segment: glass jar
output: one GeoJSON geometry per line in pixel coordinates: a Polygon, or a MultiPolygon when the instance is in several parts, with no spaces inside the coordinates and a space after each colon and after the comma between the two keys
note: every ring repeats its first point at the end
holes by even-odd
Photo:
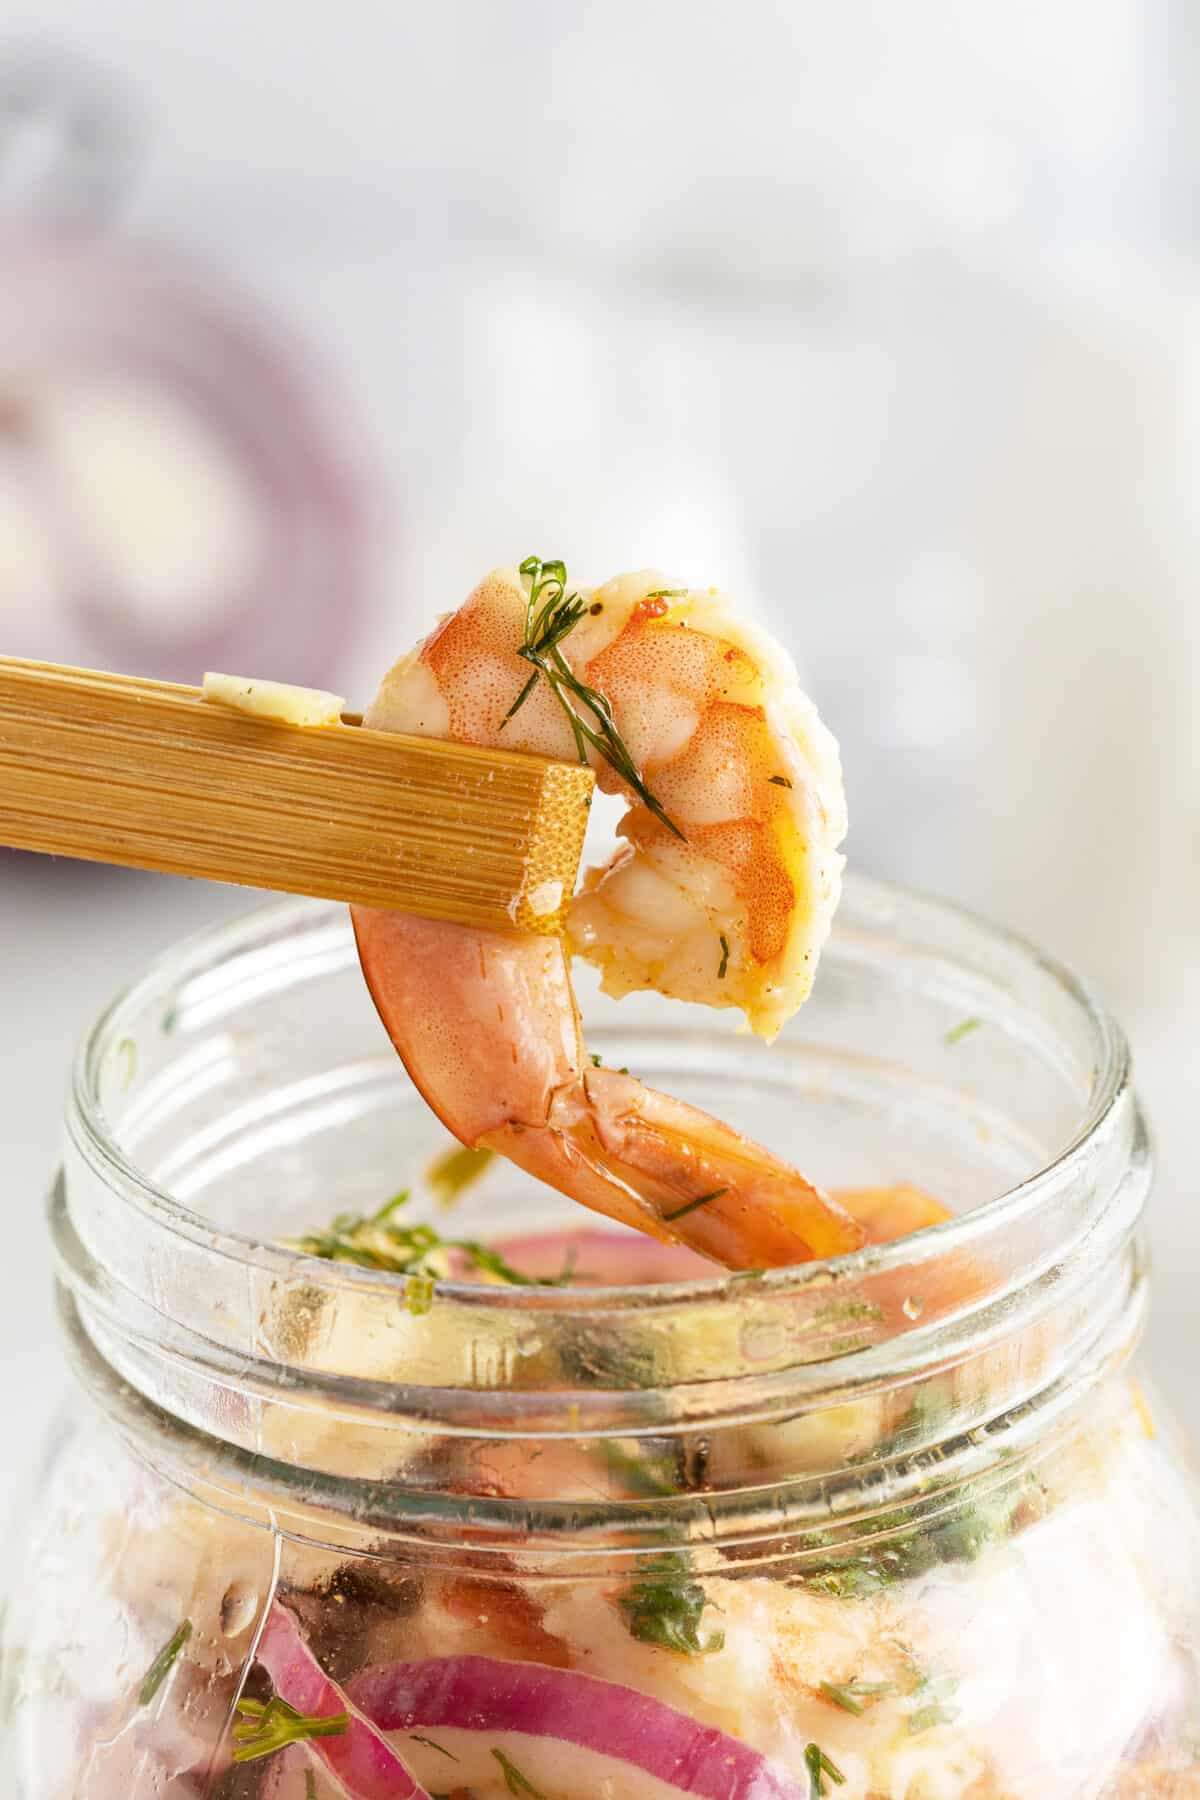
{"type": "Polygon", "coordinates": [[[53,1441],[17,1539],[4,1632],[4,1766],[20,1800],[375,1800],[386,1793],[591,1800],[686,1794],[724,1800],[1034,1798],[1197,1793],[1197,1532],[1194,1496],[1170,1420],[1130,1372],[1146,1300],[1139,1228],[1150,1164],[1120,1031],[1070,975],[1026,945],[942,904],[851,882],[813,998],[772,1049],[735,1033],[730,1015],[585,993],[593,1047],[655,1084],[719,1113],[835,1188],[867,1189],[901,1212],[921,1188],[965,1216],[838,1261],[761,1274],[682,1276],[667,1251],[607,1228],[506,1165],[494,1164],[443,1219],[424,1172],[446,1140],[389,1049],[360,979],[347,920],[336,907],[289,901],[194,940],[158,964],[102,1018],[80,1053],[51,1207],[63,1331],[83,1393],[53,1441]],[[535,1262],[569,1238],[579,1262],[567,1285],[417,1284],[381,1270],[319,1260],[281,1243],[341,1212],[368,1212],[403,1185],[413,1214],[535,1262]]]}

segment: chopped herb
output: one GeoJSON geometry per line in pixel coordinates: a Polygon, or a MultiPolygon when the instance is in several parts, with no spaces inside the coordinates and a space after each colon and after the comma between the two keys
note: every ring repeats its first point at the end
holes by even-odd
{"type": "Polygon", "coordinates": [[[547,1800],[541,1791],[533,1786],[510,1759],[499,1748],[493,1748],[491,1753],[500,1766],[509,1794],[516,1796],[529,1796],[533,1800],[547,1800]]]}
{"type": "Polygon", "coordinates": [[[418,1272],[406,1276],[405,1303],[408,1312],[414,1317],[424,1316],[431,1310],[435,1293],[436,1279],[430,1272],[418,1272]]]}
{"type": "Polygon", "coordinates": [[[768,778],[770,784],[779,786],[789,790],[793,789],[794,783],[788,778],[782,775],[774,775],[768,778]]]}
{"type": "Polygon", "coordinates": [[[855,1680],[842,1684],[823,1681],[819,1685],[820,1693],[833,1704],[850,1713],[859,1716],[876,1700],[895,1691],[894,1684],[887,1682],[867,1682],[855,1680]]]}
{"type": "Polygon", "coordinates": [[[730,953],[730,946],[727,938],[723,933],[718,937],[721,948],[721,957],[717,975],[718,980],[723,980],[726,975],[730,953]]]}
{"type": "Polygon", "coordinates": [[[345,1712],[327,1715],[304,1715],[276,1694],[266,1703],[243,1698],[237,1702],[237,1710],[242,1716],[232,1728],[234,1762],[242,1763],[260,1759],[292,1744],[317,1738],[342,1735],[348,1729],[349,1715],[345,1712]]]}
{"type": "Polygon", "coordinates": [[[442,1207],[450,1207],[469,1186],[473,1185],[486,1171],[494,1159],[495,1152],[490,1149],[454,1144],[431,1164],[426,1176],[442,1207]]]}
{"type": "Polygon", "coordinates": [[[729,1191],[726,1186],[708,1193],[704,1194],[690,1201],[675,1211],[663,1214],[664,1222],[673,1222],[680,1219],[709,1202],[723,1195],[729,1191]]]}
{"type": "Polygon", "coordinates": [[[680,1484],[666,1466],[666,1458],[661,1456],[655,1459],[663,1466],[657,1474],[650,1458],[639,1458],[626,1451],[617,1443],[611,1440],[601,1440],[599,1448],[601,1456],[611,1472],[619,1477],[631,1492],[646,1498],[675,1497],[681,1492],[680,1484]]]}
{"type": "Polygon", "coordinates": [[[457,1761],[461,1760],[453,1753],[432,1739],[417,1732],[412,1732],[408,1735],[415,1741],[437,1752],[450,1760],[457,1761]]]}
{"type": "Polygon", "coordinates": [[[315,1776],[311,1770],[305,1770],[305,1800],[317,1800],[317,1794],[315,1776]]]}
{"type": "Polygon", "coordinates": [[[658,598],[665,598],[686,597],[689,590],[685,589],[666,589],[652,590],[644,597],[649,599],[658,598]]]}
{"type": "Polygon", "coordinates": [[[938,1677],[922,1676],[913,1694],[919,1703],[907,1717],[907,1731],[910,1736],[919,1735],[938,1725],[953,1722],[958,1716],[959,1709],[951,1703],[958,1684],[954,1678],[947,1676],[938,1677]]]}
{"type": "Polygon", "coordinates": [[[804,1752],[804,1760],[810,1783],[810,1800],[822,1800],[828,1791],[825,1784],[826,1775],[837,1785],[843,1785],[847,1778],[816,1742],[808,1742],[804,1752]]]}
{"type": "Polygon", "coordinates": [[[138,1704],[143,1707],[148,1706],[155,1697],[194,1629],[190,1620],[185,1618],[153,1660],[144,1677],[138,1692],[138,1704]]]}
{"type": "Polygon", "coordinates": [[[617,729],[610,703],[604,695],[583,683],[566,662],[560,646],[589,608],[577,593],[566,594],[566,569],[562,560],[543,561],[531,555],[520,566],[520,574],[529,581],[524,640],[517,653],[534,669],[502,721],[502,729],[523,705],[541,675],[562,709],[572,732],[580,763],[586,763],[588,746],[598,752],[635,793],[652,814],[683,842],[685,836],[647,787],[617,729]]]}
{"type": "Polygon", "coordinates": [[[434,1283],[449,1273],[451,1252],[458,1251],[479,1271],[507,1284],[552,1287],[568,1284],[574,1272],[574,1256],[570,1257],[557,1277],[528,1277],[495,1250],[476,1240],[443,1238],[436,1228],[427,1224],[404,1225],[394,1221],[392,1216],[409,1201],[405,1190],[389,1199],[376,1213],[368,1216],[346,1213],[337,1215],[328,1228],[288,1241],[290,1246],[322,1259],[348,1263],[409,1277],[406,1298],[409,1310],[418,1315],[428,1311],[432,1303],[434,1283]]]}
{"type": "Polygon", "coordinates": [[[954,1046],[980,1027],[984,1021],[978,1017],[970,1017],[963,1020],[949,1030],[944,1035],[944,1043],[948,1046],[954,1046]]]}
{"type": "Polygon", "coordinates": [[[717,1628],[701,1628],[701,1618],[708,1601],[701,1584],[695,1580],[687,1554],[674,1552],[648,1559],[619,1602],[633,1637],[686,1656],[705,1655],[721,1649],[725,1634],[717,1628]]]}
{"type": "MultiPolygon", "coordinates": [[[[589,1059],[596,1068],[602,1068],[606,1066],[603,1062],[601,1054],[592,1052],[589,1059]]],[[[628,1066],[624,1065],[613,1071],[623,1075],[629,1075],[630,1071],[628,1066]]]]}
{"type": "Polygon", "coordinates": [[[863,1300],[837,1300],[824,1305],[815,1313],[813,1323],[822,1326],[858,1322],[878,1322],[884,1315],[881,1307],[875,1303],[863,1300]]]}
{"type": "Polygon", "coordinates": [[[766,1273],[765,1269],[759,1268],[752,1268],[737,1271],[730,1273],[727,1279],[727,1285],[755,1282],[762,1279],[766,1273]]]}
{"type": "Polygon", "coordinates": [[[591,1053],[591,1061],[596,1068],[602,1067],[602,1059],[600,1053],[591,1053]]]}

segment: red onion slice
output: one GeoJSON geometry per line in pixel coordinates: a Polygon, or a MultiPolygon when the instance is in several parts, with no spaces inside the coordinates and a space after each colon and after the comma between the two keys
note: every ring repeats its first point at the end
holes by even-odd
{"type": "Polygon", "coordinates": [[[808,1800],[808,1792],[786,1771],[740,1741],[634,1689],[593,1676],[534,1663],[514,1663],[467,1655],[387,1665],[362,1671],[348,1685],[353,1700],[381,1731],[406,1731],[442,1727],[489,1734],[514,1733],[552,1739],[624,1763],[682,1793],[706,1800],[808,1800]]]}
{"type": "Polygon", "coordinates": [[[347,1711],[351,1719],[344,1735],[311,1739],[307,1748],[329,1766],[351,1800],[430,1800],[426,1792],[376,1726],[360,1714],[340,1687],[326,1676],[305,1641],[292,1615],[275,1600],[271,1605],[257,1649],[257,1660],[267,1669],[278,1695],[302,1713],[321,1717],[347,1711]]]}

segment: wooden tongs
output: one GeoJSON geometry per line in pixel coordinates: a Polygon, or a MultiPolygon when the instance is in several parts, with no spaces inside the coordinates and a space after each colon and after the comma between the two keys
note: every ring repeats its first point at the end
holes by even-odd
{"type": "Polygon", "coordinates": [[[575,883],[594,779],[586,766],[365,728],[351,712],[319,725],[286,723],[211,703],[200,688],[0,657],[0,845],[401,910],[478,926],[558,934],[575,883]]]}

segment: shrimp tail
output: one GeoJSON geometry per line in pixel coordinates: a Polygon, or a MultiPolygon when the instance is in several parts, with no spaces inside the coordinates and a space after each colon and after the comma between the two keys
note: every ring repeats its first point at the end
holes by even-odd
{"type": "Polygon", "coordinates": [[[647,1087],[632,1077],[601,1068],[592,1070],[554,1094],[545,1125],[535,1130],[510,1124],[480,1140],[577,1201],[663,1240],[680,1243],[726,1267],[774,1267],[847,1253],[863,1245],[865,1226],[788,1164],[703,1111],[647,1087]]]}

